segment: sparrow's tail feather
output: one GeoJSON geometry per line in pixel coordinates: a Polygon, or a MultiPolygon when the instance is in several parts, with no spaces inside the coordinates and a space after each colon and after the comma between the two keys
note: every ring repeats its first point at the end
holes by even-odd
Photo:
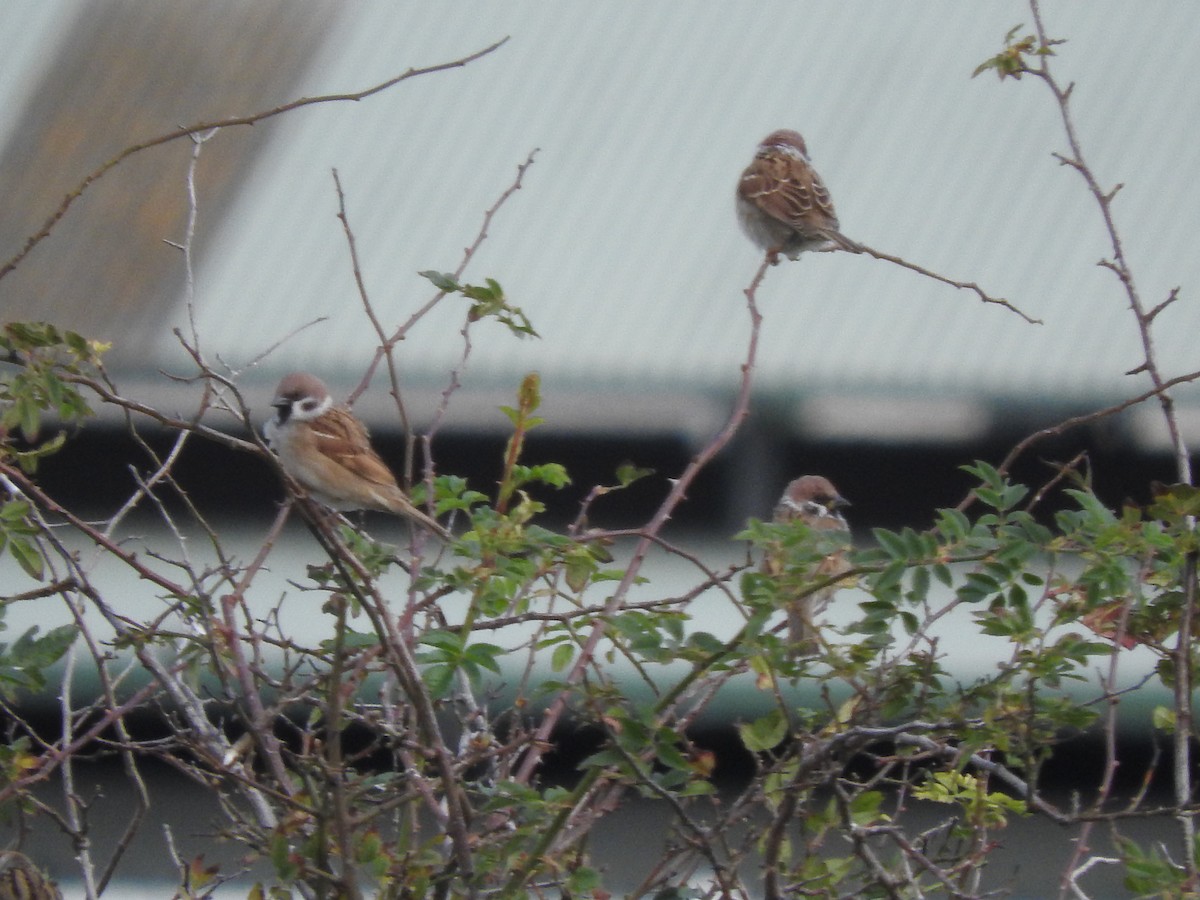
{"type": "Polygon", "coordinates": [[[430,516],[413,506],[408,505],[406,509],[400,510],[400,514],[418,523],[445,541],[449,542],[453,541],[453,535],[445,528],[430,516]]]}
{"type": "Polygon", "coordinates": [[[453,535],[445,528],[429,516],[418,511],[417,515],[408,514],[410,518],[414,518],[418,523],[422,525],[444,541],[449,542],[453,542],[453,535]]]}
{"type": "Polygon", "coordinates": [[[395,492],[390,494],[386,499],[386,507],[389,511],[415,522],[447,542],[453,541],[453,535],[432,517],[414,505],[398,487],[395,492]]]}
{"type": "Polygon", "coordinates": [[[822,236],[841,249],[853,253],[861,253],[865,252],[863,246],[841,234],[840,232],[831,229],[822,232],[822,236]]]}

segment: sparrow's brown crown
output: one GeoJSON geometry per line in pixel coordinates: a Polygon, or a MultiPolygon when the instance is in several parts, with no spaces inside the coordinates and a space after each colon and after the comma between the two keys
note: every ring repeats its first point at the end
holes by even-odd
{"type": "Polygon", "coordinates": [[[316,418],[332,406],[332,397],[326,385],[317,377],[305,372],[291,372],[282,379],[277,389],[276,395],[271,404],[277,411],[280,425],[294,415],[297,420],[306,421],[316,418]]]}
{"type": "Polygon", "coordinates": [[[839,518],[838,509],[851,505],[826,477],[817,475],[804,475],[790,482],[784,492],[776,509],[776,515],[786,517],[788,513],[816,517],[835,516],[839,518]]]}
{"type": "Polygon", "coordinates": [[[788,129],[783,129],[772,132],[759,144],[759,154],[772,148],[776,148],[786,151],[797,151],[808,162],[808,154],[805,142],[801,134],[796,131],[788,129]]]}

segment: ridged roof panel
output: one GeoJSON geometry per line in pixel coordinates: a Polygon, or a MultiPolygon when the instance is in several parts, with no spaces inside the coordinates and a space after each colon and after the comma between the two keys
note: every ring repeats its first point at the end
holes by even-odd
{"type": "MultiPolygon", "coordinates": [[[[1119,284],[1095,262],[1110,252],[1101,221],[1078,176],[1050,155],[1067,147],[1051,96],[1034,78],[1000,83],[990,72],[972,80],[971,69],[999,50],[1004,32],[1031,18],[1024,3],[848,3],[561,4],[464,2],[364,4],[346,7],[296,93],[310,95],[362,89],[407,69],[452,60],[509,34],[508,44],[466,68],[417,78],[366,101],[300,110],[265,127],[256,168],[218,233],[208,235],[197,283],[197,317],[207,345],[236,366],[318,316],[260,366],[263,382],[299,366],[350,381],[363,370],[376,343],[356,293],[330,172],[339,171],[368,289],[380,318],[393,327],[433,293],[419,269],[451,270],[520,162],[540,147],[523,189],[501,211],[465,279],[497,278],[543,337],[519,342],[491,321],[475,325],[466,385],[506,390],[531,368],[541,371],[546,389],[729,394],[738,382],[748,326],[742,294],[759,256],[737,229],[732,185],[761,137],[778,126],[801,129],[850,236],[950,276],[976,282],[1045,321],[1042,327],[886,262],[843,254],[811,254],[771,271],[758,299],[765,318],[757,374],[759,388],[780,395],[984,396],[1019,403],[1099,402],[1139,390],[1145,381],[1120,374],[1140,362],[1140,345],[1119,284]]],[[[1200,82],[1192,71],[1200,21],[1186,5],[1101,2],[1042,5],[1051,34],[1068,38],[1053,61],[1060,78],[1079,82],[1072,101],[1079,134],[1102,183],[1126,182],[1113,208],[1148,306],[1179,284],[1185,299],[1161,317],[1156,340],[1170,375],[1200,367],[1194,336],[1200,330],[1195,239],[1200,213],[1200,82]]],[[[463,302],[449,300],[397,348],[404,372],[415,384],[438,386],[462,357],[463,302]]],[[[154,364],[179,361],[166,336],[154,364]]]]}

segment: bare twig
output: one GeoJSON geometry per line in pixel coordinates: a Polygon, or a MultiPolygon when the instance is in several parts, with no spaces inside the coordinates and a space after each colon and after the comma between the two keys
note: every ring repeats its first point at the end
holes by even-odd
{"type": "MultiPolygon", "coordinates": [[[[332,169],[338,203],[338,218],[342,225],[350,256],[355,283],[366,315],[379,341],[379,348],[386,356],[392,391],[405,435],[411,439],[411,430],[406,409],[404,405],[393,355],[394,342],[390,342],[382,324],[374,310],[364,280],[358,256],[356,242],[346,209],[344,190],[337,169],[332,169]]],[[[348,403],[352,404],[369,382],[369,375],[352,394],[348,403]]],[[[405,478],[410,474],[406,459],[405,478]]]]}
{"type": "Polygon", "coordinates": [[[508,41],[507,36],[481,50],[450,62],[419,68],[411,68],[397,76],[360,91],[303,98],[257,113],[202,122],[177,129],[129,146],[88,174],[76,187],[71,190],[39,230],[28,238],[20,251],[0,268],[0,280],[19,265],[37,245],[45,239],[77,200],[97,181],[128,158],[146,150],[200,133],[238,126],[252,125],[303,107],[335,102],[360,101],[414,77],[462,67],[491,53],[508,41]]]}
{"type": "Polygon", "coordinates": [[[956,288],[973,292],[983,303],[1001,306],[1009,310],[1031,324],[1043,324],[1042,320],[1029,315],[1004,298],[993,297],[985,291],[975,282],[958,281],[945,276],[896,256],[860,244],[863,252],[875,258],[893,263],[927,277],[956,288]]]}
{"type": "MultiPolygon", "coordinates": [[[[1178,298],[1178,289],[1173,290],[1164,301],[1147,310],[1126,256],[1112,207],[1113,201],[1121,185],[1107,191],[1102,188],[1087,161],[1072,118],[1070,104],[1073,84],[1063,88],[1053,73],[1049,54],[1042,54],[1036,67],[1026,67],[1026,71],[1040,79],[1054,95],[1070,152],[1070,156],[1058,155],[1059,160],[1082,177],[1098,208],[1110,242],[1111,256],[1099,264],[1114,273],[1122,287],[1135,318],[1143,350],[1143,362],[1133,371],[1144,372],[1150,377],[1170,437],[1179,483],[1193,484],[1191,457],[1180,428],[1170,386],[1159,365],[1152,329],[1155,318],[1178,298]]],[[[1195,849],[1195,813],[1184,811],[1192,798],[1192,694],[1194,687],[1192,664],[1193,627],[1196,596],[1197,554],[1193,551],[1186,554],[1182,571],[1184,601],[1173,653],[1174,674],[1172,685],[1174,694],[1173,767],[1175,796],[1181,835],[1181,852],[1190,885],[1195,886],[1200,880],[1195,849]]],[[[1042,19],[1039,0],[1029,0],[1039,47],[1049,49],[1054,42],[1049,38],[1042,19]]],[[[1189,516],[1188,525],[1194,530],[1195,520],[1189,516]]]]}
{"type": "MultiPolygon", "coordinates": [[[[621,581],[606,605],[604,615],[596,621],[574,665],[564,680],[568,686],[577,683],[583,676],[605,631],[605,619],[621,608],[632,585],[636,582],[642,565],[655,541],[656,536],[686,497],[687,490],[703,468],[731,440],[748,413],[761,318],[756,302],[756,293],[770,265],[764,260],[745,293],[751,324],[751,331],[745,361],[742,365],[741,387],[726,424],[692,460],[678,478],[674,480],[671,490],[647,525],[642,530],[642,535],[621,581]]],[[[567,695],[565,690],[555,698],[543,719],[528,753],[517,773],[518,780],[528,780],[536,768],[550,734],[566,707],[567,695]]]]}
{"type": "MultiPolygon", "coordinates": [[[[1194,371],[1189,373],[1166,380],[1162,384],[1133,397],[1091,412],[1068,418],[1052,426],[1040,429],[1028,435],[1012,447],[997,467],[997,471],[1003,476],[1008,475],[1016,461],[1033,445],[1048,438],[1060,436],[1076,428],[1112,417],[1157,396],[1163,391],[1180,384],[1200,380],[1200,371],[1194,371]]],[[[967,508],[975,500],[973,491],[957,505],[960,510],[967,508]]]]}
{"type": "MultiPolygon", "coordinates": [[[[1177,476],[1181,483],[1192,484],[1190,457],[1178,426],[1172,398],[1158,364],[1151,324],[1159,312],[1177,298],[1178,288],[1165,301],[1147,312],[1124,252],[1122,239],[1116,225],[1112,204],[1117,189],[1104,191],[1087,162],[1071,116],[1070,101],[1073,85],[1063,88],[1052,72],[1049,55],[1042,55],[1038,67],[1026,69],[1029,73],[1041,79],[1054,95],[1070,151],[1070,157],[1058,156],[1061,162],[1080,174],[1099,209],[1111,246],[1112,257],[1099,263],[1115,274],[1123,287],[1136,320],[1145,358],[1139,369],[1150,375],[1170,434],[1177,467],[1177,476]]],[[[1029,0],[1039,44],[1048,49],[1054,42],[1048,36],[1042,21],[1039,0],[1029,0]]]]}
{"type": "MultiPolygon", "coordinates": [[[[488,230],[494,217],[510,197],[522,188],[525,173],[533,163],[539,149],[535,148],[518,168],[516,178],[489,209],[485,211],[481,227],[474,240],[465,250],[458,266],[453,273],[455,279],[459,279],[488,235],[488,230]]],[[[433,308],[447,295],[439,290],[429,301],[412,313],[409,317],[377,350],[360,383],[347,399],[351,404],[367,388],[380,361],[388,352],[388,348],[405,339],[409,331],[433,308]]]]}

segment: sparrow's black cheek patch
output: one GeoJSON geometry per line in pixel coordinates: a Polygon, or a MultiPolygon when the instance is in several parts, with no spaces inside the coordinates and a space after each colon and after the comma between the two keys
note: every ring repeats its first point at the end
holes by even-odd
{"type": "Polygon", "coordinates": [[[320,404],[315,399],[307,399],[302,401],[300,405],[302,410],[308,414],[317,410],[320,404]]]}

